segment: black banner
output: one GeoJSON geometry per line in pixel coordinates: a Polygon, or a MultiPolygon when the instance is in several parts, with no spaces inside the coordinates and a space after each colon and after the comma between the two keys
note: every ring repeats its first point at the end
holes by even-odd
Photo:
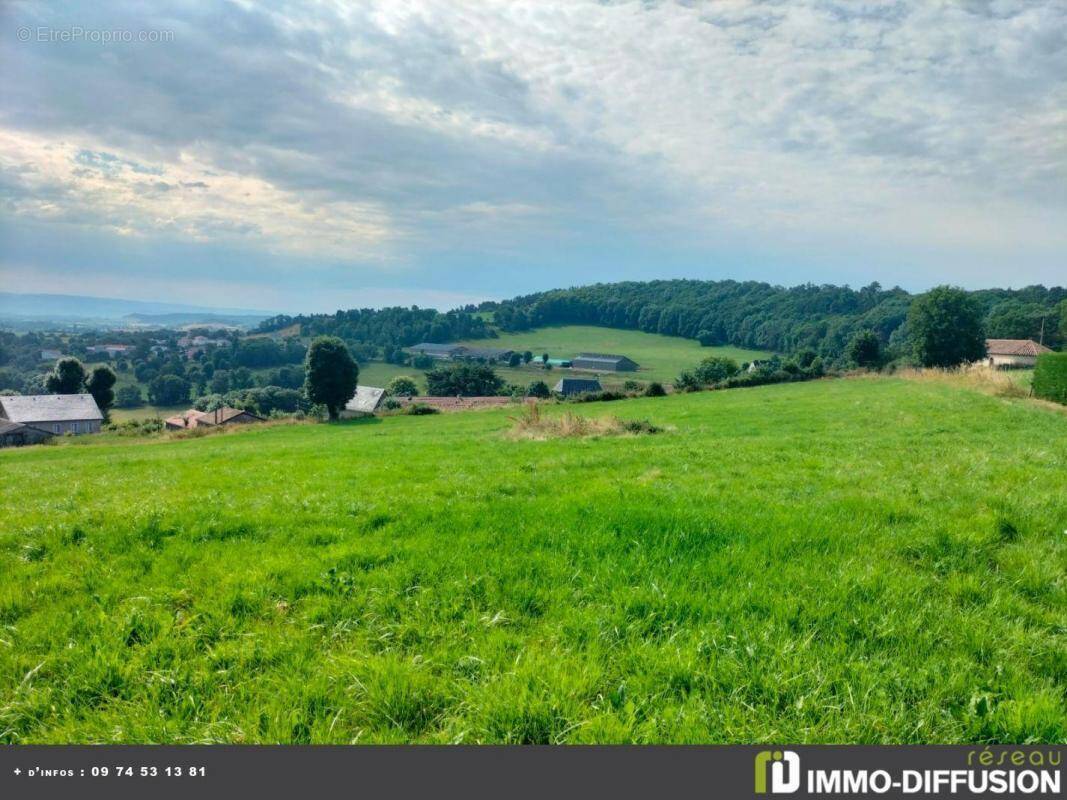
{"type": "Polygon", "coordinates": [[[888,798],[1063,797],[1063,746],[651,746],[647,747],[355,746],[351,747],[189,746],[11,746],[0,748],[0,798],[206,798],[263,797],[432,797],[499,798],[584,797],[640,798],[883,797],[888,798]]]}

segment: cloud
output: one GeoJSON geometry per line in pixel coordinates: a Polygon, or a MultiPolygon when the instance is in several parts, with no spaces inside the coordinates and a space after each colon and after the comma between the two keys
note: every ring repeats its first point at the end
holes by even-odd
{"type": "Polygon", "coordinates": [[[916,273],[976,285],[1012,266],[1021,280],[1053,280],[1061,274],[1067,189],[1067,8],[1054,0],[959,2],[824,1],[679,3],[414,0],[410,2],[252,4],[192,2],[151,17],[139,3],[110,0],[74,11],[61,4],[17,3],[3,12],[5,26],[172,31],[170,42],[102,44],[0,41],[5,108],[0,116],[1,202],[14,217],[166,243],[182,239],[211,250],[321,259],[336,280],[371,281],[384,270],[422,287],[509,292],[621,276],[710,275],[748,264],[757,272],[730,276],[767,278],[792,255],[794,280],[906,280],[916,273]],[[870,274],[874,254],[892,253],[890,273],[870,274]]]}

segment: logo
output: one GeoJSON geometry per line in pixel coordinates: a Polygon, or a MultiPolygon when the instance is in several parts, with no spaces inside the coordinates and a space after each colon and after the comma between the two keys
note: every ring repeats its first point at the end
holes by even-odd
{"type": "Polygon", "coordinates": [[[792,793],[798,790],[801,782],[800,769],[800,760],[797,752],[787,751],[761,751],[755,755],[755,794],[767,794],[767,782],[768,764],[770,773],[770,792],[777,794],[792,793]]]}

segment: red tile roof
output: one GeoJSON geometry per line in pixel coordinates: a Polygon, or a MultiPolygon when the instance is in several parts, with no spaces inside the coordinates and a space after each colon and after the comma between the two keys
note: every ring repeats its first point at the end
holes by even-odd
{"type": "Polygon", "coordinates": [[[986,339],[987,355],[1020,356],[1026,356],[1035,357],[1040,354],[1052,352],[1049,348],[1028,339],[986,339]]]}

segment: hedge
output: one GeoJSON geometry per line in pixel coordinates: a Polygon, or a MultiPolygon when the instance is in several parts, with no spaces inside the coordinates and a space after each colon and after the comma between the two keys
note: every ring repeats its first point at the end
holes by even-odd
{"type": "Polygon", "coordinates": [[[1037,359],[1032,384],[1035,396],[1060,403],[1067,404],[1067,353],[1047,353],[1040,355],[1037,359]]]}

